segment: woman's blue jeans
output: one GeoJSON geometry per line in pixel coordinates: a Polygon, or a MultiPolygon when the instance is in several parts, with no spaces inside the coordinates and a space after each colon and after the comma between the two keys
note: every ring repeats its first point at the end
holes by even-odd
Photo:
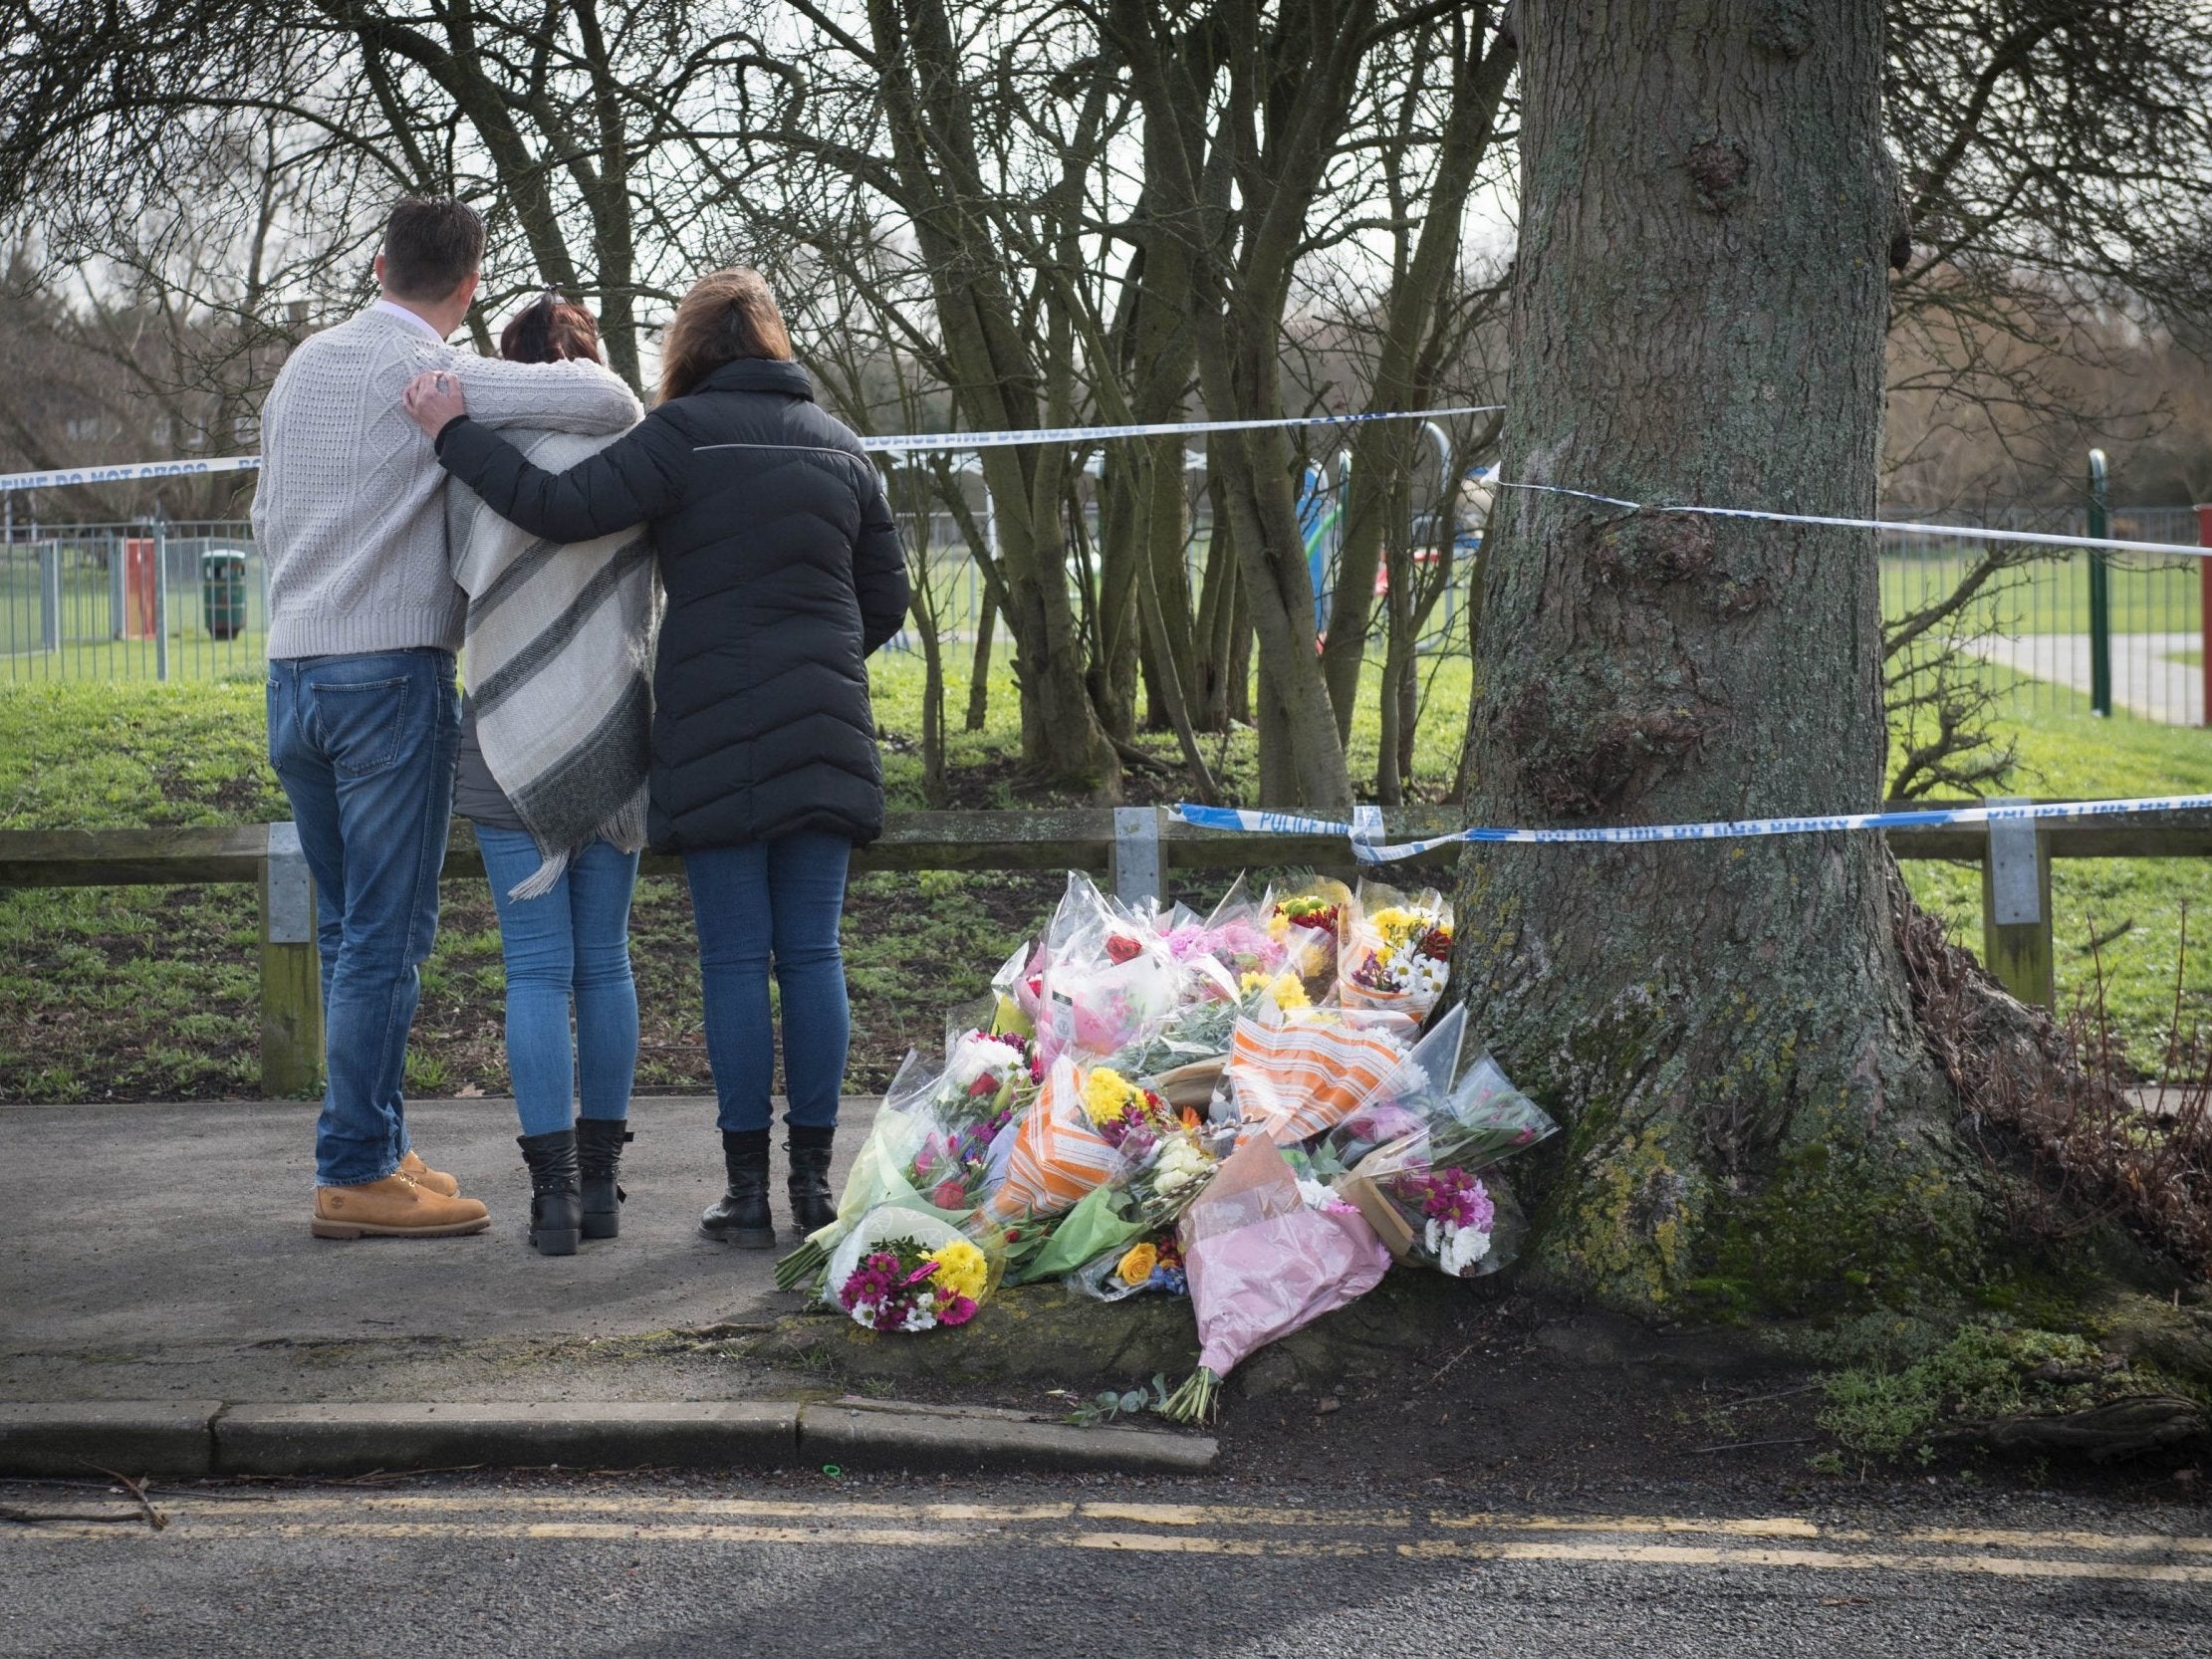
{"type": "Polygon", "coordinates": [[[718,1098],[718,1126],[725,1131],[760,1130],[770,1125],[775,1062],[769,983],[771,961],[780,995],[789,1125],[811,1127],[835,1126],[850,1038],[850,1015],[839,936],[851,849],[850,840],[824,831],[802,831],[768,841],[688,852],[683,856],[694,909],[702,976],[706,1041],[718,1098]]]}
{"type": "Polygon", "coordinates": [[[557,885],[539,897],[517,900],[508,894],[541,864],[537,843],[524,831],[481,826],[474,827],[497,908],[506,975],[506,1035],[512,1083],[523,1134],[538,1135],[572,1127],[572,1105],[580,1092],[582,1116],[614,1119],[626,1118],[638,1047],[638,1011],[628,947],[627,923],[639,856],[598,840],[573,855],[557,885]],[[573,1060],[571,1038],[572,1004],[575,1018],[573,1060]]]}

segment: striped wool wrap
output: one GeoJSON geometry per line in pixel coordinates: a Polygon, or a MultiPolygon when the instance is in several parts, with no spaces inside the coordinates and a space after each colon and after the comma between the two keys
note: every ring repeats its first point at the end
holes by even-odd
{"type": "MultiPolygon", "coordinates": [[[[454,580],[467,593],[464,670],[486,767],[535,840],[545,861],[509,895],[524,900],[552,890],[574,853],[599,838],[631,852],[644,846],[651,712],[651,663],[661,594],[648,536],[642,525],[585,543],[564,545],[532,537],[493,512],[472,491],[455,481],[448,491],[449,546],[454,580]]],[[[506,435],[538,466],[561,472],[614,441],[614,437],[510,430],[506,435]]]]}

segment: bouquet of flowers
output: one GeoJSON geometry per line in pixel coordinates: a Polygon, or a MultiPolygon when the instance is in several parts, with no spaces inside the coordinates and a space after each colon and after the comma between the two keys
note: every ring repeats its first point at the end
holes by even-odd
{"type": "Polygon", "coordinates": [[[940,1210],[971,1208],[997,1177],[996,1144],[1037,1091],[1027,1045],[1019,1038],[970,1029],[951,1038],[943,1070],[911,1079],[908,1068],[917,1063],[911,1054],[885,1095],[885,1107],[914,1117],[922,1129],[908,1181],[940,1210]]]}
{"type": "Polygon", "coordinates": [[[1432,889],[1409,899],[1388,887],[1362,881],[1346,920],[1338,989],[1344,1006],[1393,1009],[1424,1019],[1439,999],[1448,978],[1453,919],[1450,906],[1432,889]]]}
{"type": "Polygon", "coordinates": [[[1098,1301],[1110,1303],[1148,1292],[1179,1296],[1188,1294],[1187,1279],[1179,1246],[1172,1234],[1139,1240],[1122,1248],[1106,1252],[1065,1278],[1069,1288],[1098,1301]]]}
{"type": "Polygon", "coordinates": [[[1381,1280],[1391,1260],[1357,1210],[1315,1182],[1302,1183],[1282,1153],[1265,1138],[1253,1137],[1227,1157],[1214,1180],[1186,1212],[1176,1230],[1201,1341],[1199,1367],[1163,1408],[1163,1415],[1193,1422],[1211,1416],[1220,1380],[1247,1355],[1364,1294],[1381,1280]]]}
{"type": "MultiPolygon", "coordinates": [[[[1448,1087],[1410,1090],[1395,1103],[1413,1121],[1405,1131],[1350,1160],[1349,1171],[1336,1177],[1335,1188],[1358,1208],[1395,1258],[1427,1264],[1455,1277],[1476,1277],[1499,1270],[1513,1259],[1525,1223],[1507,1188],[1486,1172],[1504,1158],[1556,1132],[1557,1125],[1507,1079],[1488,1053],[1448,1087]]],[[[1349,1143],[1333,1146],[1342,1160],[1358,1150],[1349,1143]]]]}
{"type": "Polygon", "coordinates": [[[1211,958],[1237,980],[1254,973],[1271,975],[1282,968],[1288,954],[1288,943],[1269,927],[1267,914],[1247,897],[1241,876],[1209,917],[1202,922],[1184,912],[1172,917],[1162,939],[1172,959],[1186,963],[1197,957],[1211,958]]]}
{"type": "Polygon", "coordinates": [[[1302,888],[1284,894],[1269,893],[1267,924],[1270,935],[1284,947],[1284,965],[1303,979],[1310,997],[1325,997],[1337,979],[1342,926],[1353,896],[1343,882],[1319,877],[1302,888]]]}
{"type": "Polygon", "coordinates": [[[1284,1146],[1324,1133],[1340,1122],[1396,1070],[1412,1048],[1415,1023],[1404,1014],[1303,1006],[1286,1009],[1264,996],[1256,1013],[1237,1021],[1225,1075],[1240,1119],[1284,1146]]]}
{"type": "Polygon", "coordinates": [[[1094,1189],[1106,1184],[1127,1165],[1128,1158],[1093,1121],[1081,1071],[1065,1056],[1051,1066],[1036,1101],[1016,1121],[1004,1177],[987,1196],[980,1214],[997,1225],[1053,1216],[1069,1210],[1094,1189]]]}
{"type": "Polygon", "coordinates": [[[1086,875],[1071,874],[1069,886],[1045,939],[1045,965],[1038,976],[1036,1023],[1038,1056],[1047,1066],[1064,1054],[1097,1061],[1150,1041],[1178,1007],[1184,975],[1148,923],[1106,899],[1086,875]]]}
{"type": "Polygon", "coordinates": [[[962,1324],[971,1319],[995,1281],[993,1265],[985,1248],[947,1223],[893,1206],[870,1212],[858,1223],[830,1261],[824,1299],[873,1330],[912,1332],[962,1324]]]}
{"type": "Polygon", "coordinates": [[[1419,1038],[1399,1064],[1390,1069],[1315,1147],[1312,1158],[1317,1169],[1328,1178],[1351,1171],[1375,1149],[1423,1130],[1429,1123],[1449,1118],[1451,1097],[1467,1025],[1464,1005],[1449,1009],[1419,1038]]]}

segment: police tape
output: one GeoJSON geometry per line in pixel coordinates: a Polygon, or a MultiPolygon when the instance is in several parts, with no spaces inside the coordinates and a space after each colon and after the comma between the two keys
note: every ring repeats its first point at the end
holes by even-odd
{"type": "Polygon", "coordinates": [[[2212,558],[2212,548],[2180,543],[2154,542],[1841,516],[1779,513],[1765,510],[1640,502],[1553,484],[1492,480],[1494,487],[1562,496],[1640,512],[1860,529],[1963,540],[2088,549],[2103,552],[2139,552],[2212,558]]]}
{"type": "MultiPolygon", "coordinates": [[[[1085,444],[1121,439],[1320,426],[1344,427],[1382,421],[1438,419],[1501,412],[1504,405],[1474,405],[1411,410],[1276,418],[1055,427],[927,434],[872,434],[859,438],[863,451],[894,455],[1050,444],[1085,444]]],[[[260,456],[231,457],[137,463],[0,474],[0,492],[71,486],[109,484],[259,469],[260,456]]]]}
{"type": "Polygon", "coordinates": [[[60,487],[109,484],[255,470],[261,466],[261,456],[249,456],[149,462],[0,474],[0,492],[60,487]]]}
{"type": "Polygon", "coordinates": [[[2135,799],[2016,804],[1675,824],[1572,829],[1516,829],[1477,827],[1443,835],[1394,844],[1377,844],[1383,826],[1379,808],[1357,808],[1352,823],[1275,812],[1179,804],[1171,810],[1176,820],[1196,828],[1272,834],[1345,837],[1359,862],[1393,862],[1456,844],[1628,844],[1717,840],[1846,831],[2085,819],[2212,809],[2212,793],[2135,799]]]}

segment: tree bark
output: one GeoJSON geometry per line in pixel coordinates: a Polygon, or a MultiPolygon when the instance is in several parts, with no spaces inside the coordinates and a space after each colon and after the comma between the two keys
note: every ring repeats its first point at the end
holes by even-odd
{"type": "MultiPolygon", "coordinates": [[[[1950,1101],[1921,1049],[1892,932],[1890,864],[1878,838],[1857,834],[1634,845],[1471,848],[1461,866],[1457,982],[1479,1027],[1525,1087],[1560,1108],[1567,1131],[1534,1250],[1540,1276],[1646,1311],[1709,1293],[1779,1307],[1859,1295],[1882,1296],[1972,1251],[1979,1212],[1955,1157],[1950,1101]]],[[[1753,0],[1527,0],[1520,7],[1523,194],[1512,320],[1505,478],[1650,500],[1868,517],[1875,511],[1891,206],[1880,127],[1881,10],[1878,0],[1843,0],[1814,14],[1753,0]]],[[[1530,490],[1507,490],[1486,569],[1470,761],[1472,820],[1493,825],[1637,824],[1865,810],[1879,805],[1884,743],[1875,548],[1869,532],[1642,514],[1530,490]]]]}

